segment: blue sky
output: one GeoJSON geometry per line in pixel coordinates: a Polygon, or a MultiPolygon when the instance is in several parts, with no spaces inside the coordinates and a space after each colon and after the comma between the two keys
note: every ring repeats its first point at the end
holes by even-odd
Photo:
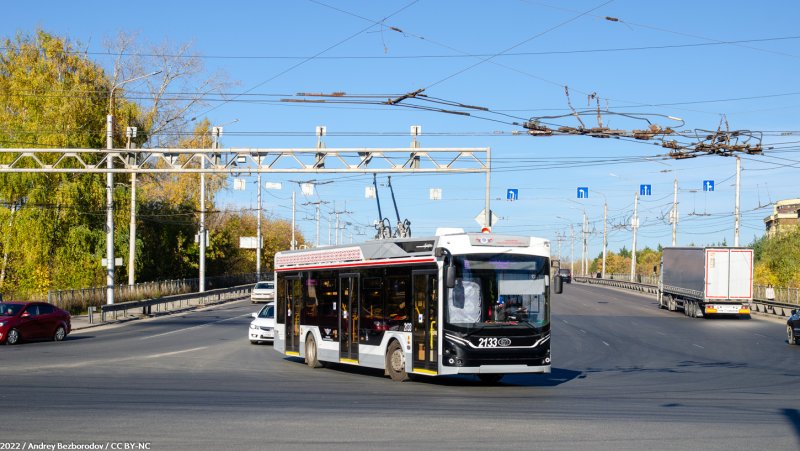
{"type": "MultiPolygon", "coordinates": [[[[577,234],[585,210],[590,222],[590,255],[597,255],[601,248],[603,201],[609,202],[609,248],[631,247],[630,218],[639,184],[652,184],[652,195],[641,197],[639,247],[671,244],[671,227],[665,218],[671,208],[673,179],[680,183],[678,245],[733,242],[735,158],[708,156],[677,161],[663,158],[667,150],[652,143],[579,137],[535,137],[511,134],[522,129],[507,123],[533,117],[569,113],[563,86],[569,86],[573,106],[585,110],[589,93],[596,93],[605,109],[647,117],[664,127],[681,125],[664,116],[679,117],[686,123],[682,130],[716,130],[724,113],[731,128],[764,132],[765,156],[742,156],[742,245],[762,235],[770,201],[800,197],[797,181],[800,92],[797,85],[800,62],[799,3],[791,1],[762,2],[736,1],[673,2],[609,1],[357,1],[212,2],[37,2],[13,2],[4,6],[0,29],[5,36],[42,29],[82,43],[90,51],[103,51],[102,43],[121,31],[138,34],[139,44],[191,42],[209,74],[221,71],[236,84],[229,92],[284,94],[343,91],[352,94],[401,94],[425,87],[428,96],[489,108],[502,114],[485,114],[485,119],[375,105],[302,105],[277,102],[280,97],[258,97],[269,102],[230,102],[207,112],[212,124],[235,123],[225,127],[224,147],[314,147],[314,127],[325,124],[330,135],[325,140],[328,147],[402,147],[410,145],[409,126],[422,125],[421,145],[431,147],[491,147],[493,159],[491,193],[493,210],[501,219],[494,232],[540,236],[554,240],[574,226],[577,234]],[[519,201],[504,201],[507,188],[519,188],[519,201]],[[590,187],[590,199],[576,199],[578,186],[590,187]],[[702,181],[716,180],[715,193],[702,192],[702,181]],[[475,65],[492,54],[495,59],[475,65]]],[[[415,236],[431,234],[439,226],[479,229],[473,218],[483,209],[484,178],[483,174],[435,176],[392,176],[401,216],[410,218],[415,236]],[[442,188],[442,201],[428,200],[428,190],[442,188]]],[[[351,211],[341,218],[353,224],[344,234],[357,240],[371,239],[377,212],[374,200],[364,199],[364,187],[371,184],[371,176],[265,176],[264,181],[284,182],[282,191],[264,191],[264,207],[271,216],[291,218],[291,180],[331,180],[308,198],[298,192],[299,202],[330,201],[323,207],[322,244],[328,243],[328,212],[334,208],[351,211]]],[[[256,203],[254,176],[246,192],[227,190],[217,198],[222,207],[252,207],[256,203]]],[[[645,128],[641,120],[607,115],[603,122],[613,128],[645,128]]],[[[381,190],[383,215],[393,219],[388,190],[381,190]]],[[[308,239],[314,240],[314,222],[303,219],[298,225],[308,239]]],[[[313,208],[301,205],[298,218],[312,217],[313,208]]],[[[552,120],[563,125],[578,126],[574,118],[552,120]]],[[[98,54],[92,58],[108,68],[111,61],[98,54]]],[[[596,126],[594,116],[585,116],[586,126],[596,126]]]]}

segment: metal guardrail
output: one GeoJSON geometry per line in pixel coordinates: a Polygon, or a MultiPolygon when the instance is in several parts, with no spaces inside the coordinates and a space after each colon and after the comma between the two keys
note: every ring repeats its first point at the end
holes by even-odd
{"type": "MultiPolygon", "coordinates": [[[[116,285],[114,289],[116,299],[119,303],[160,298],[167,296],[197,292],[199,288],[199,278],[158,281],[141,283],[133,285],[116,285]]],[[[48,291],[47,302],[74,314],[86,311],[93,307],[97,310],[106,303],[107,287],[92,287],[86,288],[48,291]]],[[[258,282],[257,273],[246,273],[223,276],[206,277],[206,289],[210,290],[258,282]]],[[[271,280],[272,273],[262,274],[262,279],[271,280]]]]}
{"type": "MultiPolygon", "coordinates": [[[[195,305],[209,305],[227,300],[249,296],[253,286],[252,284],[206,291],[202,293],[191,293],[175,295],[143,300],[130,301],[119,303],[103,305],[99,308],[102,322],[106,322],[108,314],[113,313],[113,319],[117,321],[119,312],[122,312],[124,316],[128,316],[128,310],[141,309],[141,315],[147,315],[152,314],[152,308],[156,306],[156,312],[174,310],[195,305]]],[[[89,309],[89,324],[94,322],[93,316],[95,309],[89,309]]]]}
{"type": "Polygon", "coordinates": [[[573,280],[580,283],[596,284],[616,287],[653,294],[657,294],[658,291],[657,286],[645,283],[632,282],[624,280],[612,279],[607,279],[584,277],[574,277],[573,280]]]}
{"type": "MultiPolygon", "coordinates": [[[[785,317],[791,316],[791,311],[800,307],[800,300],[797,296],[800,290],[792,288],[774,288],[776,295],[776,300],[767,300],[765,294],[766,286],[760,285],[754,285],[754,296],[751,305],[751,309],[757,312],[785,317]],[[778,293],[782,294],[780,302],[778,299],[778,293]],[[790,300],[790,302],[781,302],[784,300],[790,300]]],[[[631,282],[626,280],[614,279],[606,279],[586,277],[574,277],[573,280],[579,283],[585,283],[610,286],[653,294],[658,294],[658,289],[657,283],[647,283],[631,282]]],[[[616,274],[613,276],[625,276],[616,274]]]]}

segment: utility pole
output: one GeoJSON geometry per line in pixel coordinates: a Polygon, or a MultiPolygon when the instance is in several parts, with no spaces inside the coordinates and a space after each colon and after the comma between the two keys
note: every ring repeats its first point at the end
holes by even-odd
{"type": "Polygon", "coordinates": [[[638,200],[639,196],[638,191],[635,195],[634,210],[632,221],[633,239],[632,243],[631,260],[631,272],[630,281],[635,283],[636,267],[636,246],[637,230],[639,225],[638,210],[638,200]]]}
{"type": "MultiPolygon", "coordinates": [[[[106,166],[109,171],[106,176],[106,260],[107,304],[114,304],[114,272],[115,268],[114,247],[113,186],[113,174],[110,170],[113,166],[112,156],[110,152],[106,156],[106,166]]],[[[112,90],[109,108],[109,113],[107,116],[107,148],[109,151],[113,149],[113,115],[112,111],[113,97],[113,87],[112,90]]]]}
{"type": "Polygon", "coordinates": [[[736,184],[735,207],[735,218],[734,241],[734,246],[737,247],[739,246],[740,212],[740,185],[741,163],[740,157],[736,155],[736,184]]]}
{"type": "Polygon", "coordinates": [[[678,191],[678,187],[677,176],[674,180],[674,186],[673,205],[672,210],[670,216],[670,220],[672,224],[672,247],[676,246],[677,226],[678,220],[677,199],[678,191]]]}
{"type": "MultiPolygon", "coordinates": [[[[327,242],[328,246],[332,245],[332,227],[333,219],[332,221],[333,212],[329,212],[328,229],[328,238],[327,242]]],[[[335,210],[335,205],[334,208],[335,210]]]]}
{"type": "Polygon", "coordinates": [[[316,234],[315,247],[320,247],[320,205],[330,203],[326,201],[317,201],[315,202],[307,202],[302,205],[315,205],[316,207],[315,215],[316,225],[316,234]]]}
{"type": "MultiPolygon", "coordinates": [[[[137,176],[136,172],[131,172],[131,189],[130,212],[129,241],[128,277],[128,285],[132,286],[135,282],[135,253],[136,231],[136,188],[137,176]]],[[[126,149],[131,150],[131,138],[136,137],[137,131],[137,127],[126,127],[126,134],[127,140],[126,149]]],[[[139,164],[135,160],[133,164],[139,164]]],[[[131,157],[136,158],[135,154],[131,157]]]]}
{"type": "Polygon", "coordinates": [[[125,84],[134,81],[161,73],[161,70],[129,79],[113,85],[110,90],[109,97],[109,102],[106,126],[106,147],[109,152],[106,155],[106,191],[106,281],[107,285],[106,290],[107,304],[111,305],[114,304],[115,264],[114,245],[113,194],[113,162],[112,155],[110,151],[113,150],[114,102],[114,94],[116,89],[125,84]]]}
{"type": "Polygon", "coordinates": [[[334,206],[334,211],[332,212],[336,218],[336,224],[335,228],[336,230],[335,235],[336,245],[340,244],[344,244],[342,240],[344,239],[340,240],[340,214],[350,214],[354,212],[348,211],[345,206],[345,210],[337,211],[334,206]]]}
{"type": "Polygon", "coordinates": [[[292,196],[292,221],[291,240],[290,249],[295,251],[296,247],[296,239],[295,235],[296,223],[296,194],[293,189],[292,196]]]}
{"type": "Polygon", "coordinates": [[[582,273],[584,276],[588,275],[588,219],[584,210],[583,219],[583,237],[582,260],[582,273]]]}
{"type": "Polygon", "coordinates": [[[570,224],[571,240],[571,252],[570,271],[573,276],[574,276],[574,256],[575,234],[573,224],[570,224]]]}
{"type": "Polygon", "coordinates": [[[605,279],[606,273],[606,269],[607,247],[607,201],[604,204],[604,212],[603,235],[603,245],[602,262],[601,277],[605,279]]]}
{"type": "MultiPolygon", "coordinates": [[[[206,211],[205,199],[206,197],[206,177],[204,172],[200,173],[200,216],[198,238],[199,248],[199,292],[205,292],[205,274],[206,270],[205,266],[207,241],[206,243],[205,215],[206,211]]],[[[214,150],[218,149],[219,143],[219,139],[223,132],[222,127],[212,127],[212,147],[214,150]]],[[[206,164],[206,160],[204,157],[201,161],[201,168],[205,170],[206,164]]]]}
{"type": "MultiPolygon", "coordinates": [[[[258,191],[257,192],[257,201],[258,207],[257,212],[257,238],[256,261],[256,266],[257,280],[261,280],[261,264],[262,242],[262,192],[261,173],[259,172],[257,176],[258,191]]],[[[261,163],[261,158],[259,155],[259,166],[261,163]]]]}

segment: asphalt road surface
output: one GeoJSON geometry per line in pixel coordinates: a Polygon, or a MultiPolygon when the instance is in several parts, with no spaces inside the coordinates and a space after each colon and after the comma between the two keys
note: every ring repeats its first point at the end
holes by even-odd
{"type": "Polygon", "coordinates": [[[423,379],[417,382],[395,383],[376,371],[343,366],[312,370],[299,360],[281,357],[270,345],[252,346],[246,337],[250,314],[259,308],[241,300],[200,311],[78,331],[62,342],[31,343],[0,348],[0,445],[69,444],[126,450],[121,442],[131,442],[131,449],[574,449],[743,449],[796,450],[800,445],[800,346],[787,346],[782,322],[772,319],[690,319],[678,313],[659,310],[651,298],[619,290],[572,283],[553,302],[552,374],[507,376],[498,386],[484,386],[471,377],[423,379]]]}

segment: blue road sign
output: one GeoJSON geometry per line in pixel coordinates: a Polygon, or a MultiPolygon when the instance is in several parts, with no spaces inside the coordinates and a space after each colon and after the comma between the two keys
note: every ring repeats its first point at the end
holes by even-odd
{"type": "Polygon", "coordinates": [[[709,191],[713,192],[714,190],[714,180],[704,180],[703,185],[703,190],[705,191],[709,191]]]}
{"type": "Polygon", "coordinates": [[[578,187],[577,190],[577,198],[581,199],[584,198],[588,198],[589,196],[589,191],[588,187],[578,187]]]}
{"type": "Polygon", "coordinates": [[[641,184],[640,187],[640,195],[645,196],[650,196],[651,194],[651,185],[649,184],[641,184]]]}
{"type": "Polygon", "coordinates": [[[518,200],[518,189],[507,189],[507,200],[510,201],[514,201],[518,200]]]}

